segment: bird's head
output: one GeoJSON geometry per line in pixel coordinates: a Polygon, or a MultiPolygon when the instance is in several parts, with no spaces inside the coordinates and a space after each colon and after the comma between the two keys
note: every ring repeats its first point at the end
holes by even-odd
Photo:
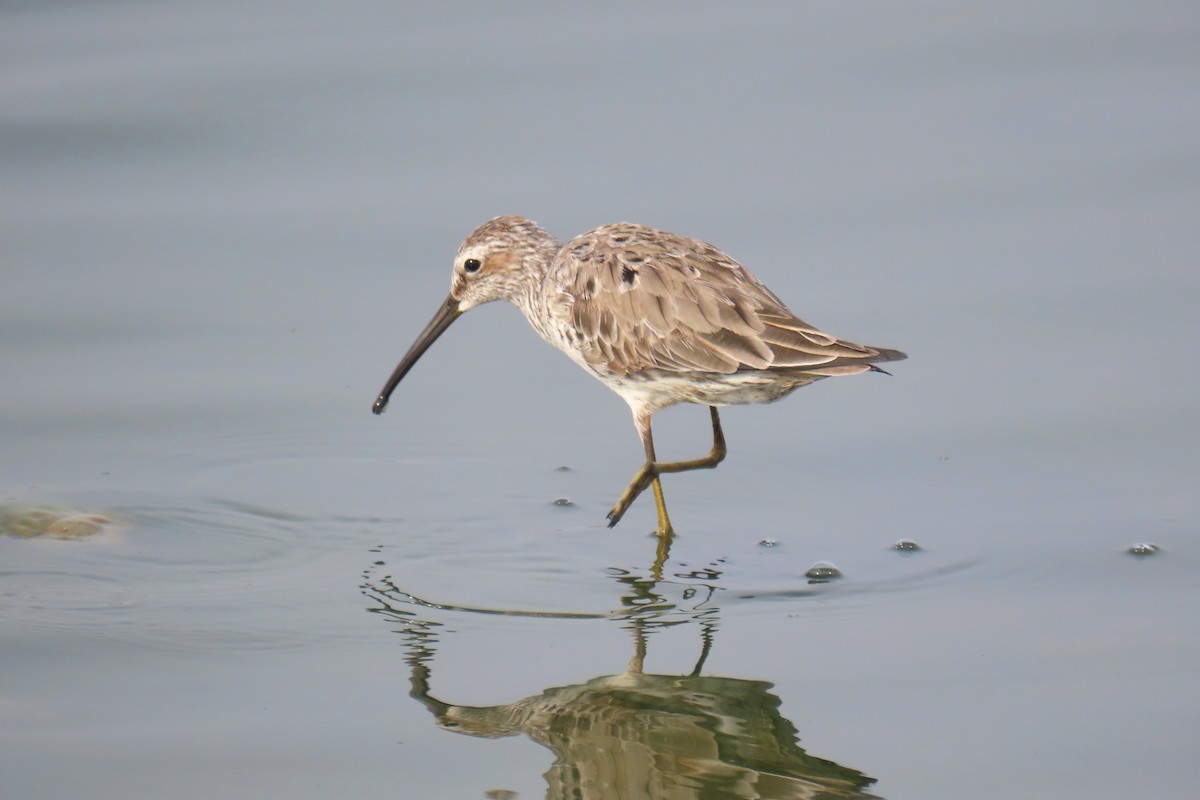
{"type": "Polygon", "coordinates": [[[421,356],[454,321],[469,309],[494,300],[507,300],[518,303],[538,288],[560,245],[547,231],[531,221],[519,216],[501,216],[484,223],[465,239],[454,260],[450,294],[398,364],[374,403],[373,413],[382,413],[394,389],[421,356]]]}
{"type": "Polygon", "coordinates": [[[500,216],[482,225],[464,240],[455,258],[449,299],[456,301],[461,312],[494,300],[513,300],[540,282],[559,247],[553,236],[534,222],[519,216],[500,216]]]}

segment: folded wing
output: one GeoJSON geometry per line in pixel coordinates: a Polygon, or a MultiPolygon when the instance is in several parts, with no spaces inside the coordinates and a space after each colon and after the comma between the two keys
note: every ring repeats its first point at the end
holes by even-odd
{"type": "Polygon", "coordinates": [[[850,374],[870,369],[872,363],[905,358],[900,352],[868,347],[836,339],[799,319],[746,269],[718,249],[703,242],[630,223],[619,223],[595,229],[569,242],[552,264],[549,280],[561,293],[556,307],[576,333],[576,343],[587,361],[599,370],[624,375],[645,371],[733,373],[742,370],[786,370],[822,375],[850,374]]]}

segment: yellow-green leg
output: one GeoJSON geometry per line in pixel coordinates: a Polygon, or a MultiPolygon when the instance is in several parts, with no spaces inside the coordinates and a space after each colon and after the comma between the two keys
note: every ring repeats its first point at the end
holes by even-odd
{"type": "Polygon", "coordinates": [[[635,423],[643,443],[647,459],[608,515],[609,527],[615,526],[639,495],[649,486],[653,485],[658,519],[658,535],[665,537],[671,536],[673,531],[666,507],[660,479],[661,474],[716,467],[726,456],[726,446],[716,407],[710,407],[713,430],[713,446],[707,456],[692,460],[672,462],[657,462],[655,456],[649,414],[635,414],[635,423]]]}

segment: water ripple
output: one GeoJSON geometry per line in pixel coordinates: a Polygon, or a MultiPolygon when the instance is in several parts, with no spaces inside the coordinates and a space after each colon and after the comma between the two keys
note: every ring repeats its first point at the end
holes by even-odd
{"type": "Polygon", "coordinates": [[[141,647],[184,652],[249,651],[280,648],[330,646],[350,639],[354,634],[336,621],[343,608],[329,602],[355,575],[355,565],[347,563],[345,574],[334,568],[346,524],[296,515],[286,511],[219,499],[177,502],[162,498],[142,499],[104,511],[126,522],[128,532],[115,542],[11,540],[1,542],[5,567],[0,573],[0,618],[10,630],[59,635],[99,637],[141,647]]]}

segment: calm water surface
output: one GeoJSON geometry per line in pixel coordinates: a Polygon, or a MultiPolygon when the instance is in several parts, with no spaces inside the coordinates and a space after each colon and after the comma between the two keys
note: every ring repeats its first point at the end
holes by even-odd
{"type": "MultiPolygon", "coordinates": [[[[1195,101],[1200,19],[1186,4],[1026,4],[979,12],[940,2],[867,12],[856,7],[608,6],[603,14],[538,3],[511,5],[139,3],[8,3],[0,21],[0,519],[0,796],[15,798],[630,797],[1188,797],[1200,791],[1194,765],[1198,673],[1200,380],[1185,360],[1196,339],[1200,110],[1195,101]],[[446,292],[451,256],[464,233],[496,213],[526,213],[563,237],[623,218],[703,237],[738,257],[804,317],[840,336],[909,351],[893,375],[826,381],[774,406],[734,408],[723,415],[731,456],[718,470],[667,478],[667,500],[680,535],[657,570],[653,505],[644,498],[612,532],[602,517],[638,465],[640,448],[624,404],[536,338],[513,308],[488,306],[459,321],[404,382],[382,419],[368,411],[381,382],[446,292]],[[104,531],[81,539],[16,536],[33,512],[103,516],[104,531]],[[820,584],[804,576],[817,561],[837,565],[844,577],[820,584]],[[1150,557],[1125,552],[1139,541],[1159,546],[1150,557]]],[[[708,448],[708,414],[688,406],[655,418],[660,453],[687,458],[708,448]]]]}

